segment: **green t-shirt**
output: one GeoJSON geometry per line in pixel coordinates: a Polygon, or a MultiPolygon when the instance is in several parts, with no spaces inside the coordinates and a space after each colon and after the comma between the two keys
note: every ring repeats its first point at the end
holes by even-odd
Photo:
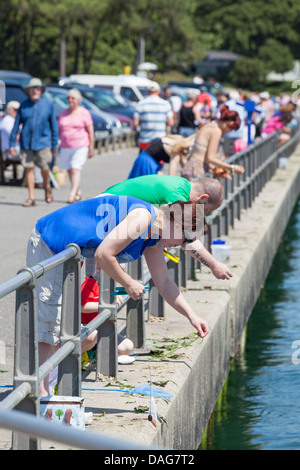
{"type": "Polygon", "coordinates": [[[190,200],[191,183],[186,179],[179,176],[157,175],[147,175],[129,179],[110,187],[104,192],[116,195],[124,195],[134,197],[143,200],[152,204],[161,205],[176,202],[177,200],[186,201],[190,200]]]}

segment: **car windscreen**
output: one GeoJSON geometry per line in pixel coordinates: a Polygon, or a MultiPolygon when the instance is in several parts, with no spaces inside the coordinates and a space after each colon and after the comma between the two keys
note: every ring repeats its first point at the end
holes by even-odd
{"type": "Polygon", "coordinates": [[[141,94],[145,97],[149,96],[148,95],[147,91],[147,87],[137,86],[139,87],[137,87],[141,94]]]}
{"type": "Polygon", "coordinates": [[[118,102],[111,94],[107,93],[102,93],[101,91],[93,90],[87,90],[89,91],[84,91],[83,93],[86,98],[92,102],[97,106],[104,109],[107,108],[116,107],[120,107],[120,105],[118,102]]]}

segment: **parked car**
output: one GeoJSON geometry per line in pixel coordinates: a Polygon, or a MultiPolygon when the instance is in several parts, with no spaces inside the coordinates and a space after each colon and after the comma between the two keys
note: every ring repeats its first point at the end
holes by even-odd
{"type": "Polygon", "coordinates": [[[102,110],[109,113],[117,114],[126,116],[132,119],[135,111],[135,107],[130,104],[130,102],[122,98],[121,95],[117,95],[110,91],[105,90],[94,87],[87,86],[76,83],[69,83],[64,85],[63,84],[63,88],[71,88],[75,87],[79,89],[82,95],[97,106],[102,110]]]}
{"type": "Polygon", "coordinates": [[[60,77],[59,83],[63,85],[69,82],[76,83],[80,83],[84,85],[90,86],[112,91],[125,97],[134,105],[147,96],[147,88],[153,81],[145,77],[141,77],[133,75],[121,75],[115,76],[109,75],[79,74],[75,74],[68,77],[60,77]]]}
{"type": "Polygon", "coordinates": [[[8,70],[0,70],[0,80],[4,81],[7,80],[12,80],[17,83],[25,87],[32,77],[30,74],[23,72],[8,70]]]}
{"type": "Polygon", "coordinates": [[[93,103],[101,110],[112,115],[121,121],[122,128],[125,133],[129,132],[133,127],[133,117],[135,109],[132,105],[120,96],[118,97],[111,92],[93,87],[90,87],[76,83],[69,83],[61,87],[67,89],[75,87],[80,90],[83,97],[87,99],[93,103]]]}
{"type": "MultiPolygon", "coordinates": [[[[122,126],[120,121],[107,113],[103,112],[92,103],[83,97],[81,105],[90,111],[91,115],[93,119],[94,126],[95,140],[96,142],[104,137],[103,131],[108,131],[110,136],[114,136],[118,137],[122,135],[122,126]]],[[[53,86],[51,85],[46,87],[45,93],[53,102],[55,107],[61,107],[61,109],[66,109],[68,106],[67,96],[68,94],[68,90],[58,86],[53,86]]]]}
{"type": "Polygon", "coordinates": [[[227,93],[226,92],[223,86],[219,83],[204,82],[200,84],[194,83],[195,82],[183,81],[171,81],[168,83],[168,87],[175,86],[181,87],[196,88],[204,92],[208,92],[214,95],[215,95],[218,90],[220,90],[225,93],[227,93]]]}
{"type": "Polygon", "coordinates": [[[13,100],[17,101],[21,104],[26,98],[27,100],[28,96],[23,87],[19,82],[11,79],[7,79],[3,77],[2,79],[1,79],[4,85],[3,88],[3,93],[4,95],[3,100],[1,96],[0,113],[0,117],[5,115],[6,111],[6,106],[8,102],[13,100]]]}

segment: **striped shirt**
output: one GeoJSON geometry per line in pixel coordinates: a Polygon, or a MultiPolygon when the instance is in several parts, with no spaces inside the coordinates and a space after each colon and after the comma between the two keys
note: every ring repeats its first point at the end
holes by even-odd
{"type": "Polygon", "coordinates": [[[155,139],[160,138],[166,135],[166,127],[167,119],[174,117],[170,103],[156,95],[151,95],[146,98],[137,104],[134,117],[138,118],[140,122],[141,132],[140,130],[139,142],[150,142],[155,139]]]}

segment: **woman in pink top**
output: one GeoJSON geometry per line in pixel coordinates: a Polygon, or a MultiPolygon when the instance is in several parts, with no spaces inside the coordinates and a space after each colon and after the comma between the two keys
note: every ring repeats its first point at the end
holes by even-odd
{"type": "Polygon", "coordinates": [[[59,136],[61,141],[60,145],[59,160],[59,168],[67,170],[71,185],[70,196],[69,194],[68,203],[73,203],[81,200],[80,181],[82,168],[87,158],[91,158],[94,153],[94,131],[92,118],[90,112],[85,108],[80,105],[82,99],[82,95],[78,89],[71,89],[68,93],[68,98],[69,108],[63,111],[58,118],[59,136]]]}

